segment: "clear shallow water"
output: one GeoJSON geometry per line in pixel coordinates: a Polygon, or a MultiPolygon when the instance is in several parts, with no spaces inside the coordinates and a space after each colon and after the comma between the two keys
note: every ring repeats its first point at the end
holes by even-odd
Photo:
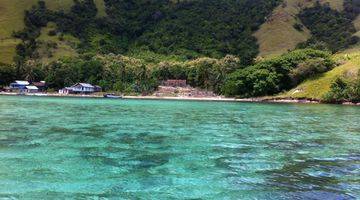
{"type": "Polygon", "coordinates": [[[88,199],[280,199],[360,199],[360,107],[320,105],[290,105],[167,101],[150,101],[20,97],[0,97],[0,198],[59,199],[69,198],[88,199]]]}

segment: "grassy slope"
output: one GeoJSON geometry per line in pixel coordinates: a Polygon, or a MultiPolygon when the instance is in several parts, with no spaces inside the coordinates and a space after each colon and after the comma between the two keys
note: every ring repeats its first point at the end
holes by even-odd
{"type": "MultiPolygon", "coordinates": [[[[296,17],[300,10],[304,7],[313,5],[314,1],[304,0],[284,0],[284,4],[279,6],[275,9],[273,13],[254,35],[258,40],[260,47],[260,56],[265,57],[271,57],[272,55],[276,55],[281,54],[289,50],[294,49],[297,44],[305,41],[311,36],[309,31],[305,28],[303,32],[298,31],[292,26],[296,23],[301,23],[296,17]]],[[[343,0],[322,0],[322,2],[329,2],[334,9],[343,10],[343,0]]]]}
{"type": "Polygon", "coordinates": [[[62,57],[69,57],[78,55],[74,47],[79,43],[78,39],[70,35],[65,35],[61,41],[58,36],[49,36],[48,34],[50,30],[55,30],[56,26],[54,23],[49,23],[48,26],[42,29],[40,37],[38,39],[40,42],[39,52],[41,59],[42,62],[47,63],[58,59],[62,57]],[[58,44],[56,48],[49,48],[46,44],[50,42],[58,44]],[[51,56],[49,56],[49,53],[51,53],[51,56]]]}
{"type": "MultiPolygon", "coordinates": [[[[321,99],[328,92],[333,81],[338,77],[343,76],[350,79],[355,77],[360,69],[360,43],[358,45],[351,48],[334,56],[334,59],[343,64],[328,72],[318,76],[305,81],[297,87],[285,93],[278,96],[279,97],[286,98],[290,97],[295,98],[308,98],[321,99]]],[[[354,22],[355,26],[358,31],[356,34],[360,37],[360,15],[354,22]]]]}
{"type": "MultiPolygon", "coordinates": [[[[11,37],[13,31],[21,30],[24,26],[23,19],[25,10],[30,9],[32,5],[36,4],[39,0],[0,0],[0,58],[0,62],[11,63],[15,52],[15,48],[19,41],[11,37]]],[[[65,11],[71,7],[73,0],[44,0],[49,8],[55,10],[63,9],[65,11]]],[[[95,0],[99,10],[99,16],[105,15],[104,2],[103,0],[95,0]]]]}
{"type": "Polygon", "coordinates": [[[278,97],[287,98],[289,97],[294,98],[307,98],[320,99],[328,92],[333,81],[338,77],[343,76],[347,78],[352,78],[356,77],[357,73],[360,69],[360,46],[359,46],[338,54],[334,56],[334,59],[343,64],[328,72],[318,76],[310,79],[304,82],[297,87],[285,93],[278,96],[278,97]]]}

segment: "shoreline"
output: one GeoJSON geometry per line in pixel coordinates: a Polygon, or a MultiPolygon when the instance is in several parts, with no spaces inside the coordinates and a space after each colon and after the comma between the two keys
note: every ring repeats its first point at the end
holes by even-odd
{"type": "MultiPolygon", "coordinates": [[[[185,97],[155,96],[122,96],[122,100],[166,100],[189,101],[198,101],[221,102],[231,102],[254,103],[267,103],[290,104],[325,104],[318,100],[312,99],[305,99],[283,98],[239,98],[241,99],[233,98],[227,98],[219,96],[215,97],[185,97]]],[[[43,94],[45,93],[36,93],[32,94],[28,93],[26,94],[20,95],[16,93],[12,93],[0,92],[0,96],[22,96],[43,97],[47,97],[78,98],[99,98],[106,99],[101,95],[79,95],[73,94],[63,95],[55,93],[43,94]]],[[[340,104],[327,104],[330,105],[343,105],[360,106],[360,103],[344,102],[340,104]]]]}

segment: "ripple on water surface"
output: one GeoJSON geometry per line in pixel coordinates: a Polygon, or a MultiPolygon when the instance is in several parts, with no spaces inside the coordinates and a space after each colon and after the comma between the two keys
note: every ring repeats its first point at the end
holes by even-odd
{"type": "Polygon", "coordinates": [[[293,105],[198,102],[118,100],[54,98],[9,97],[0,97],[0,198],[61,199],[68,198],[143,199],[360,199],[360,107],[320,105],[293,105]]]}

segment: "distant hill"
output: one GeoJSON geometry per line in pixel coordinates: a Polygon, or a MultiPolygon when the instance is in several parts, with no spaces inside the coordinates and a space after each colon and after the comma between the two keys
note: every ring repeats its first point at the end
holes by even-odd
{"type": "MultiPolygon", "coordinates": [[[[107,69],[102,60],[99,64],[98,56],[114,58],[115,67],[121,67],[118,62],[124,62],[123,57],[138,62],[135,71],[148,70],[157,78],[150,76],[145,78],[147,82],[133,74],[134,79],[128,82],[119,73],[117,83],[110,75],[105,82],[96,72],[90,76],[84,69],[78,77],[72,77],[71,81],[96,81],[109,89],[129,89],[139,88],[140,81],[144,91],[151,91],[156,82],[165,77],[187,77],[193,86],[203,87],[221,93],[244,97],[276,94],[282,92],[281,97],[312,98],[321,99],[329,90],[334,81],[340,77],[350,80],[355,78],[359,69],[360,35],[360,1],[356,0],[42,0],[0,0],[0,63],[17,63],[6,67],[3,71],[10,70],[18,77],[26,77],[22,72],[45,78],[47,74],[58,67],[53,61],[68,63],[81,69],[88,67],[88,63],[102,70],[107,69]],[[333,70],[334,60],[340,63],[333,70]],[[294,87],[290,92],[283,92],[294,87]]],[[[68,77],[60,77],[60,83],[56,87],[65,85],[68,77]]],[[[72,75],[72,67],[64,66],[69,76],[72,75]]]]}
{"type": "MultiPolygon", "coordinates": [[[[297,16],[304,9],[313,6],[316,0],[275,0],[267,1],[263,0],[255,1],[246,0],[240,1],[211,0],[181,1],[156,1],[134,0],[127,4],[122,4],[120,0],[94,0],[98,10],[97,18],[107,16],[106,11],[111,16],[104,18],[103,23],[107,23],[105,29],[91,28],[92,35],[86,37],[88,51],[104,53],[112,52],[119,53],[143,54],[142,50],[151,51],[160,54],[183,56],[189,58],[205,56],[216,57],[221,57],[227,54],[237,55],[247,60],[251,59],[257,55],[264,57],[281,54],[293,49],[300,43],[305,42],[312,37],[312,33],[297,16]],[[296,29],[296,26],[302,26],[301,30],[296,29]],[[120,36],[113,37],[113,34],[120,34],[120,36]],[[103,31],[114,32],[109,34],[103,31]]],[[[37,0],[22,1],[18,0],[1,0],[0,6],[0,62],[11,63],[15,53],[15,46],[21,41],[11,36],[13,31],[18,31],[24,28],[24,11],[37,4],[37,0]]],[[[73,38],[68,41],[70,36],[61,41],[55,36],[51,37],[45,36],[51,29],[58,29],[57,24],[48,27],[43,27],[42,35],[39,39],[44,44],[49,42],[56,43],[59,48],[51,50],[53,55],[49,58],[40,52],[41,59],[47,62],[63,56],[76,55],[77,42],[85,38],[73,38]]],[[[64,10],[66,14],[74,4],[72,0],[45,0],[47,8],[54,11],[64,10]]],[[[321,0],[322,5],[328,3],[332,9],[342,12],[344,8],[344,0],[321,0]]],[[[360,30],[360,16],[354,20],[354,24],[358,31],[360,30]]],[[[359,32],[353,34],[360,36],[359,32]]]]}

